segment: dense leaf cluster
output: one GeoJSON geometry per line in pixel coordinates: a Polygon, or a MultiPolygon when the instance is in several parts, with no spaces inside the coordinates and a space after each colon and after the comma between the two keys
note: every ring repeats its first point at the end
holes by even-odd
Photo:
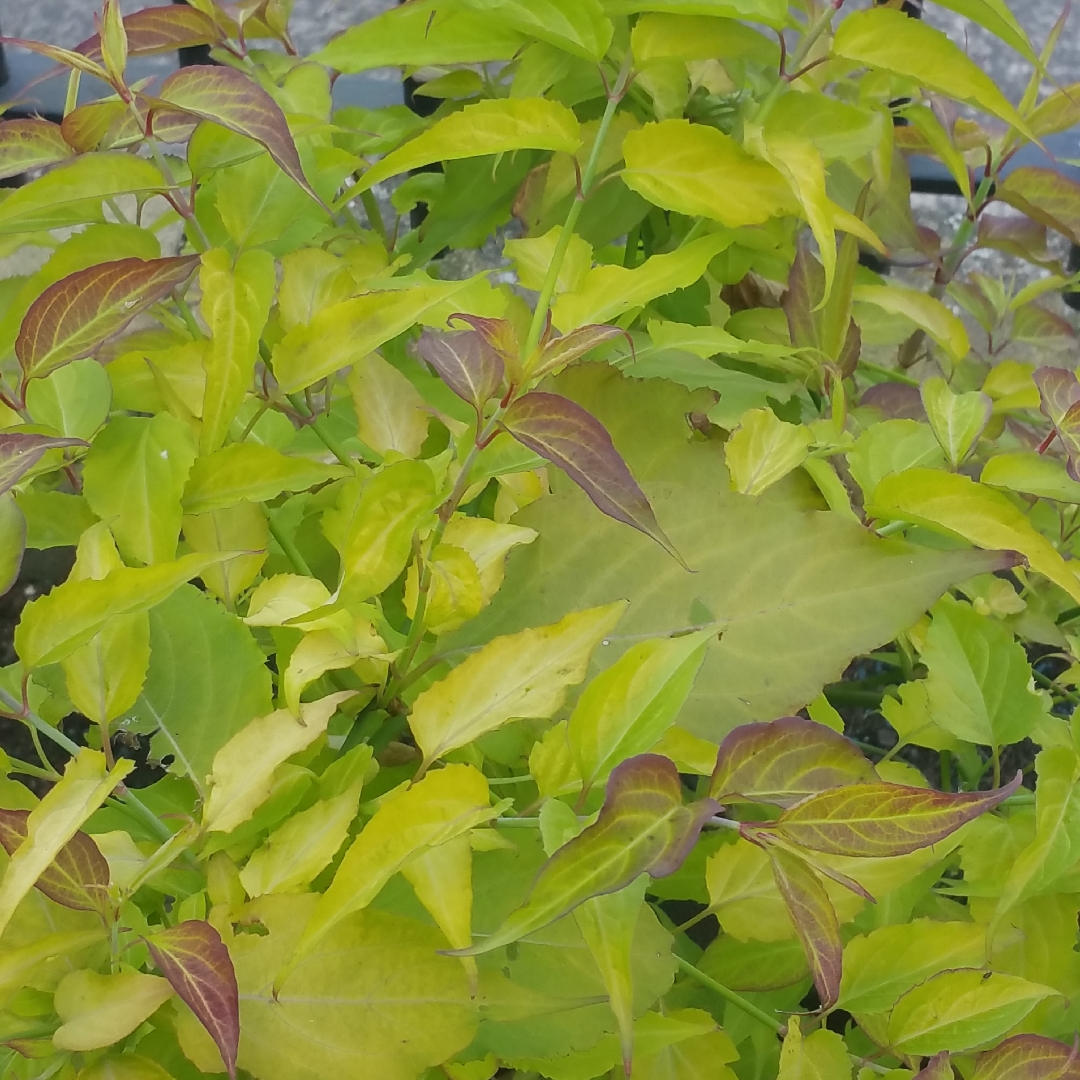
{"type": "Polygon", "coordinates": [[[1023,101],[1012,102],[946,37],[889,4],[842,12],[834,0],[410,0],[302,59],[288,39],[288,0],[154,7],[124,18],[105,0],[96,36],[72,50],[22,42],[72,70],[66,117],[0,122],[0,174],[37,176],[0,199],[0,254],[45,249],[38,269],[0,283],[0,586],[13,586],[26,549],[75,548],[70,576],[24,609],[0,686],[2,712],[68,753],[64,768],[0,756],[0,1070],[6,1080],[190,1080],[221,1073],[257,1080],[591,1078],[1050,1080],[1079,1074],[1080,737],[1069,718],[1080,679],[1080,394],[1073,332],[1045,297],[1073,283],[1046,247],[1048,228],[1080,243],[1080,186],[1043,167],[1008,168],[1019,148],[1080,121],[1080,86],[1041,93],[1043,69],[1065,22],[1038,54],[1002,0],[944,0],[1016,50],[1034,71],[1023,101]],[[957,234],[942,238],[912,221],[904,153],[938,157],[968,200],[957,234]],[[402,107],[333,109],[334,74],[401,67],[438,106],[427,120],[402,107]],[[210,44],[218,64],[183,69],[159,84],[126,82],[128,57],[210,44]],[[875,706],[897,735],[891,750],[855,742],[835,706],[875,706]],[[992,247],[1037,268],[1024,288],[966,270],[970,254],[992,247]],[[454,276],[458,255],[499,234],[511,272],[454,276]],[[923,291],[860,266],[869,251],[931,274],[923,291]],[[160,771],[135,788],[125,747],[140,741],[160,771]],[[82,75],[109,83],[110,96],[78,105],[82,75]],[[84,747],[59,726],[73,712],[90,722],[84,747]],[[855,658],[864,680],[839,683],[855,658]]]}

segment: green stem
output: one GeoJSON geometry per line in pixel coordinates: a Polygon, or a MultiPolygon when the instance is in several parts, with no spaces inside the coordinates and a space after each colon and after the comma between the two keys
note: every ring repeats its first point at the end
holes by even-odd
{"type": "Polygon", "coordinates": [[[858,364],[859,368],[879,376],[888,381],[896,382],[905,385],[916,387],[920,386],[919,381],[894,369],[885,367],[860,358],[858,364]]]}
{"type": "Polygon", "coordinates": [[[342,464],[350,469],[354,469],[354,461],[336,438],[328,431],[322,418],[314,414],[308,409],[306,404],[299,394],[286,395],[292,406],[306,419],[310,419],[310,425],[316,435],[337,459],[342,464]]]}
{"type": "MultiPolygon", "coordinates": [[[[190,224],[194,235],[193,246],[201,245],[200,251],[207,251],[213,246],[196,216],[192,205],[182,196],[176,195],[174,205],[186,222],[190,224]],[[197,239],[198,245],[194,244],[197,239]]],[[[179,193],[180,187],[170,167],[161,151],[157,140],[152,134],[145,138],[155,162],[173,191],[179,193]]]]}
{"type": "Polygon", "coordinates": [[[592,188],[601,152],[618,106],[625,94],[630,78],[632,56],[628,52],[615,84],[611,92],[574,199],[569,211],[541,289],[522,353],[522,361],[527,362],[536,349],[544,330],[560,272],[579,217],[592,188]]]}
{"type": "Polygon", "coordinates": [[[370,224],[385,245],[388,240],[388,232],[374,193],[369,189],[361,193],[360,200],[370,224]]]}
{"type": "Polygon", "coordinates": [[[1052,692],[1056,693],[1066,700],[1074,704],[1080,704],[1080,694],[1074,691],[1070,691],[1061,686],[1052,679],[1038,671],[1033,669],[1033,676],[1036,683],[1052,692]]]}
{"type": "Polygon", "coordinates": [[[200,329],[193,313],[185,298],[178,294],[174,294],[174,299],[186,326],[194,341],[204,340],[205,336],[200,329]]]}
{"type": "Polygon", "coordinates": [[[14,758],[8,757],[7,762],[11,772],[19,774],[26,775],[55,782],[58,778],[56,771],[52,769],[48,770],[14,758]]]}
{"type": "Polygon", "coordinates": [[[740,1010],[769,1028],[782,1038],[787,1035],[787,1026],[737,993],[724,986],[677,955],[673,957],[679,969],[685,974],[707,988],[710,989],[740,1010]]]}
{"type": "Polygon", "coordinates": [[[312,572],[306,561],[291,539],[287,537],[274,520],[272,514],[268,514],[269,529],[271,534],[298,574],[307,577],[313,577],[312,572]]]}

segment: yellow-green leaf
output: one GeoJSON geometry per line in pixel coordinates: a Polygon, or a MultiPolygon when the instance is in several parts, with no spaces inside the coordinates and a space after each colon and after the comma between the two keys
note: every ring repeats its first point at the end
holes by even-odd
{"type": "Polygon", "coordinates": [[[743,415],[739,425],[725,444],[725,459],[730,477],[732,489],[746,495],[758,496],[796,468],[806,460],[813,437],[808,427],[782,422],[769,408],[751,409],[743,415]]]}
{"type": "Polygon", "coordinates": [[[822,1028],[805,1037],[802,1035],[799,1016],[792,1016],[787,1025],[787,1031],[781,1051],[777,1080],[850,1080],[852,1064],[843,1038],[835,1032],[822,1028]]]}
{"type": "Polygon", "coordinates": [[[126,969],[106,976],[90,970],[82,969],[69,973],[61,982],[55,991],[54,1006],[62,1022],[52,1039],[58,1049],[73,1051],[88,1051],[111,1045],[130,1034],[172,996],[173,991],[167,979],[126,969]]]}
{"type": "Polygon", "coordinates": [[[885,286],[858,284],[853,288],[853,299],[857,302],[870,303],[891,314],[906,316],[922,329],[956,360],[962,360],[970,350],[970,341],[962,321],[939,301],[922,292],[894,285],[885,286]]]}

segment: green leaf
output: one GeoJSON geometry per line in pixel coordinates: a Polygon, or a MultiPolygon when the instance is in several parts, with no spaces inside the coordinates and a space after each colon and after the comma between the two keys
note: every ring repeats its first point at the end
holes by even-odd
{"type": "Polygon", "coordinates": [[[794,470],[806,460],[813,437],[808,427],[782,422],[769,408],[748,410],[725,444],[725,461],[731,480],[732,489],[744,495],[757,496],[794,470]]]}
{"type": "Polygon", "coordinates": [[[707,797],[687,807],[682,804],[681,787],[675,765],[661,756],[645,754],[628,760],[616,767],[608,781],[604,803],[596,823],[559,849],[543,866],[524,904],[513,912],[491,936],[467,950],[459,950],[453,955],[479,955],[509,944],[558,919],[592,897],[618,892],[644,873],[656,878],[675,872],[690,851],[706,818],[715,813],[719,805],[707,797]]]}
{"type": "Polygon", "coordinates": [[[850,940],[844,949],[843,968],[839,1006],[855,1015],[887,1012],[901,996],[933,975],[950,969],[976,967],[984,961],[986,953],[986,926],[979,923],[955,921],[945,922],[922,918],[910,923],[880,927],[850,940]]]}
{"type": "Polygon", "coordinates": [[[54,371],[47,377],[33,380],[27,387],[26,400],[27,409],[35,423],[47,425],[65,436],[90,440],[104,423],[109,413],[112,394],[110,380],[103,365],[93,358],[87,358],[69,364],[54,371]]]}
{"type": "Polygon", "coordinates": [[[323,1080],[330,1075],[347,1075],[358,1070],[381,1080],[413,1080],[427,1067],[449,1060],[471,1042],[478,1023],[477,1004],[470,999],[467,977],[459,961],[436,954],[445,944],[440,930],[397,914],[367,910],[341,921],[306,958],[275,995],[271,992],[274,976],[292,953],[319,897],[310,895],[265,897],[246,906],[244,913],[269,929],[267,936],[237,935],[231,946],[241,994],[241,1068],[266,1080],[323,1080]]]}
{"type": "Polygon", "coordinates": [[[270,539],[268,522],[264,509],[256,504],[242,501],[225,508],[198,515],[185,515],[183,519],[184,539],[193,550],[206,553],[243,552],[203,571],[201,576],[203,584],[210,593],[222,600],[228,609],[233,611],[237,597],[253,583],[266,560],[270,539]]]}
{"type": "Polygon", "coordinates": [[[348,916],[369,906],[390,878],[402,868],[408,859],[449,841],[495,816],[499,811],[491,807],[487,779],[470,765],[451,764],[432,772],[408,788],[399,788],[381,801],[376,812],[347,851],[328,889],[322,894],[287,965],[276,975],[275,986],[280,990],[308,954],[348,916]]]}
{"type": "Polygon", "coordinates": [[[219,124],[229,130],[256,141],[266,149],[282,170],[317,201],[321,201],[305,176],[286,118],[277,102],[251,77],[237,69],[222,65],[195,65],[183,67],[169,76],[161,86],[158,97],[170,105],[200,118],[219,124]]]}
{"type": "Polygon", "coordinates": [[[597,644],[611,631],[626,609],[623,601],[570,614],[557,623],[493,640],[419,695],[409,716],[409,726],[423,755],[425,767],[445,754],[505,725],[511,718],[548,718],[563,703],[567,688],[582,681],[590,657],[597,644]]]}
{"type": "Polygon", "coordinates": [[[0,206],[0,235],[10,235],[93,222],[105,222],[102,200],[129,193],[148,194],[164,190],[166,185],[162,175],[152,163],[132,155],[118,154],[83,154],[68,164],[61,165],[9,195],[0,206]]]}
{"type": "Polygon", "coordinates": [[[688,15],[717,16],[739,19],[743,18],[779,28],[784,25],[787,17],[787,0],[604,0],[605,9],[610,14],[628,14],[643,11],[688,15]]]}
{"type": "Polygon", "coordinates": [[[67,160],[74,155],[71,146],[65,141],[59,124],[38,118],[25,118],[0,122],[0,179],[22,174],[67,160]]]}
{"type": "Polygon", "coordinates": [[[1063,461],[1032,451],[1019,452],[995,454],[984,466],[979,478],[981,483],[989,486],[1068,503],[1080,503],[1080,484],[1069,475],[1063,461]]]}
{"type": "Polygon", "coordinates": [[[148,565],[175,559],[182,518],[180,499],[196,454],[191,435],[185,424],[164,412],[151,418],[116,416],[95,440],[84,464],[84,494],[91,509],[100,518],[108,521],[124,558],[148,565]]]}
{"type": "Polygon", "coordinates": [[[987,395],[979,392],[955,394],[942,377],[932,377],[921,385],[922,400],[930,425],[954,469],[970,452],[990,421],[993,403],[987,395]]]}
{"type": "Polygon", "coordinates": [[[1011,172],[996,190],[996,197],[1020,210],[1036,221],[1065,235],[1075,244],[1080,243],[1080,183],[1052,169],[1032,166],[1024,166],[1011,172]]]}
{"type": "Polygon", "coordinates": [[[63,1050],[85,1052],[111,1045],[126,1037],[153,1014],[172,994],[172,988],[165,979],[131,970],[102,975],[90,970],[83,969],[70,972],[57,986],[54,998],[54,1007],[62,1022],[53,1037],[54,1046],[63,1050]]]}
{"type": "Polygon", "coordinates": [[[62,661],[67,692],[72,704],[87,718],[104,728],[133,706],[143,687],[150,659],[149,620],[146,612],[111,617],[91,640],[77,649],[62,661]]]}
{"type": "Polygon", "coordinates": [[[237,981],[231,957],[217,930],[207,922],[187,919],[152,936],[146,942],[151,957],[178,995],[192,1011],[214,1039],[230,1077],[235,1080],[240,1024],[237,981]]]}
{"type": "Polygon", "coordinates": [[[182,584],[198,576],[206,567],[222,561],[219,555],[190,554],[174,561],[141,568],[118,567],[99,580],[69,580],[26,606],[15,632],[16,650],[27,669],[57,662],[91,639],[110,617],[148,610],[165,600],[182,584]]]}
{"type": "Polygon", "coordinates": [[[613,30],[610,20],[605,16],[600,0],[465,0],[463,7],[514,29],[528,37],[535,38],[566,50],[584,59],[596,62],[602,60],[611,42],[613,30]]]}
{"type": "Polygon", "coordinates": [[[802,1035],[799,1016],[792,1016],[788,1023],[788,1028],[781,1051],[777,1080],[849,1080],[851,1073],[851,1062],[843,1038],[835,1032],[822,1028],[805,1037],[802,1035]]]}
{"type": "Polygon", "coordinates": [[[868,426],[859,436],[846,458],[849,470],[865,496],[869,499],[883,477],[920,466],[934,467],[944,464],[944,454],[934,432],[927,424],[911,419],[891,419],[868,426]]]}
{"type": "Polygon", "coordinates": [[[777,46],[760,32],[732,19],[709,15],[646,14],[636,20],[631,35],[632,50],[636,62],[644,65],[655,59],[697,60],[748,57],[768,65],[778,63],[779,53],[777,46]]]}
{"type": "Polygon", "coordinates": [[[887,1029],[889,1044],[902,1053],[920,1056],[934,1054],[942,1050],[964,1051],[998,1039],[1026,1017],[1039,1002],[1057,993],[1051,987],[1039,985],[1013,975],[971,969],[942,972],[915,987],[899,999],[890,1016],[887,1029]]]}
{"type": "Polygon", "coordinates": [[[1033,64],[1039,65],[1038,55],[1031,44],[1027,35],[1005,0],[939,0],[940,6],[964,16],[992,33],[1033,64]]]}
{"type": "Polygon", "coordinates": [[[704,630],[679,637],[646,641],[632,646],[617,662],[591,681],[580,697],[568,721],[567,740],[587,789],[608,776],[613,768],[624,760],[650,750],[677,718],[704,659],[708,643],[716,631],[704,630]]]}
{"type": "Polygon", "coordinates": [[[708,793],[719,802],[748,801],[788,806],[816,792],[877,779],[871,762],[843,735],[820,724],[797,717],[786,717],[769,723],[744,725],[735,729],[726,736],[720,746],[708,793]]]}
{"type": "Polygon", "coordinates": [[[833,54],[867,66],[882,69],[911,79],[921,86],[947,95],[991,113],[1028,135],[1026,125],[989,76],[942,32],[895,9],[876,8],[854,13],[840,22],[833,41],[833,54]]]}
{"type": "Polygon", "coordinates": [[[1024,650],[1004,623],[979,614],[968,605],[946,596],[935,606],[922,657],[930,672],[925,684],[931,713],[937,724],[959,738],[974,743],[996,747],[1019,742],[1031,735],[1039,721],[1046,715],[1048,702],[1034,687],[1031,669],[1024,650]]]}
{"type": "Polygon", "coordinates": [[[253,718],[271,712],[272,684],[264,654],[243,624],[195,587],[182,587],[150,613],[151,660],[142,694],[134,706],[134,730],[153,736],[152,751],[158,759],[171,755],[174,759],[171,769],[201,783],[209,773],[216,753],[253,718]]]}
{"type": "Polygon", "coordinates": [[[183,510],[190,514],[201,514],[231,506],[240,501],[265,502],[275,498],[283,492],[297,492],[306,490],[346,474],[342,467],[298,457],[289,457],[270,446],[254,443],[237,443],[220,449],[195,461],[183,493],[183,510]]]}
{"type": "Polygon", "coordinates": [[[908,317],[921,328],[955,360],[963,360],[971,349],[967,332],[961,320],[939,301],[926,294],[896,285],[880,285],[858,284],[853,288],[853,300],[871,304],[888,313],[908,317]]]}
{"type": "Polygon", "coordinates": [[[259,339],[268,317],[275,286],[275,266],[273,258],[267,251],[247,250],[234,260],[226,250],[217,247],[203,254],[199,282],[202,291],[201,310],[211,336],[203,361],[206,372],[199,453],[206,455],[220,447],[249,390],[259,352],[259,339]]]}
{"type": "Polygon", "coordinates": [[[23,511],[10,493],[5,493],[0,498],[0,596],[4,595],[15,583],[19,575],[26,546],[27,536],[27,521],[23,511]]]}
{"type": "Polygon", "coordinates": [[[523,149],[539,149],[573,154],[581,144],[579,124],[572,111],[560,103],[539,98],[512,98],[480,101],[445,117],[411,141],[389,154],[364,174],[358,184],[349,190],[351,194],[358,194],[391,177],[435,162],[510,152],[523,149]]]}
{"type": "Polygon", "coordinates": [[[906,521],[962,538],[982,548],[1017,551],[1025,557],[1032,569],[1044,575],[1076,599],[1080,601],[1080,581],[1047,539],[1037,532],[1026,515],[1004,495],[963,475],[922,468],[913,468],[897,475],[886,476],[875,489],[867,507],[867,513],[874,517],[906,521]]]}
{"type": "Polygon", "coordinates": [[[622,148],[626,166],[620,177],[626,185],[657,206],[690,216],[709,218],[731,228],[757,224],[795,212],[797,204],[784,178],[772,164],[751,156],[734,139],[715,128],[673,119],[645,125],[627,135],[622,148]]]}
{"type": "Polygon", "coordinates": [[[376,353],[372,353],[355,363],[347,381],[357,415],[360,439],[379,454],[386,455],[390,450],[412,459],[418,457],[429,430],[430,416],[424,399],[406,376],[376,353]]]}
{"type": "Polygon", "coordinates": [[[503,415],[500,423],[518,442],[560,468],[581,488],[601,512],[640,531],[654,540],[680,562],[680,557],[657,522],[651,506],[613,444],[602,424],[574,402],[562,396],[534,390],[517,399],[503,415]]]}

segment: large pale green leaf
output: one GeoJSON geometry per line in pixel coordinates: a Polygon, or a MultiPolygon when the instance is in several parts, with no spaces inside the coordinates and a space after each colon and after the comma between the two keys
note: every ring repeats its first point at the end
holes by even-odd
{"type": "Polygon", "coordinates": [[[600,653],[600,667],[615,661],[630,643],[619,636],[652,635],[717,622],[723,636],[710,649],[679,723],[715,743],[738,724],[792,714],[819,695],[822,685],[839,678],[853,656],[885,643],[909,625],[952,584],[1004,562],[1000,556],[968,552],[939,553],[874,538],[858,526],[801,501],[788,484],[752,499],[730,492],[718,444],[688,442],[683,416],[695,409],[692,396],[658,380],[636,385],[606,368],[589,366],[563,375],[561,387],[603,421],[648,494],[663,527],[695,573],[688,573],[646,538],[598,515],[584,496],[564,488],[525,509],[514,521],[538,529],[539,539],[509,556],[506,583],[492,605],[448,644],[475,644],[505,633],[551,621],[583,605],[630,597],[631,605],[610,645],[600,653]]]}
{"type": "Polygon", "coordinates": [[[272,680],[261,649],[241,621],[195,587],[182,587],[150,613],[151,661],[143,691],[134,708],[136,730],[153,736],[152,747],[156,758],[172,757],[171,771],[187,775],[201,783],[209,772],[216,752],[253,718],[271,712],[272,680]]]}
{"type": "Polygon", "coordinates": [[[600,0],[464,0],[463,10],[472,11],[489,18],[493,23],[506,25],[529,37],[536,38],[595,62],[602,59],[612,40],[612,24],[604,14],[600,0]]]}
{"type": "Polygon", "coordinates": [[[610,14],[630,14],[643,11],[687,15],[701,15],[745,19],[778,27],[783,26],[786,22],[788,6],[787,0],[603,0],[605,10],[610,14]]]}
{"type": "Polygon", "coordinates": [[[804,1037],[801,1031],[800,1018],[794,1015],[788,1023],[780,1058],[777,1080],[848,1080],[851,1074],[851,1063],[843,1038],[835,1032],[822,1028],[804,1037]]]}
{"type": "Polygon", "coordinates": [[[478,1020],[477,1003],[470,998],[466,974],[459,961],[436,954],[446,944],[439,930],[415,920],[379,911],[362,911],[339,923],[299,965],[275,996],[271,989],[275,975],[292,953],[319,897],[309,895],[264,897],[246,906],[244,913],[270,930],[268,935],[236,935],[231,948],[239,985],[241,1016],[240,1067],[265,1080],[325,1080],[330,1076],[366,1075],[384,1080],[413,1080],[426,1068],[452,1058],[472,1040],[478,1020]]]}
{"type": "Polygon", "coordinates": [[[1033,64],[1038,63],[1038,56],[1023,28],[1008,5],[1007,0],[936,0],[937,5],[964,16],[992,33],[1033,64]]]}
{"type": "Polygon", "coordinates": [[[646,64],[655,59],[697,60],[746,56],[767,63],[778,63],[779,51],[775,42],[771,41],[760,32],[732,19],[715,16],[664,14],[644,14],[635,23],[630,37],[636,63],[646,64]]]}

